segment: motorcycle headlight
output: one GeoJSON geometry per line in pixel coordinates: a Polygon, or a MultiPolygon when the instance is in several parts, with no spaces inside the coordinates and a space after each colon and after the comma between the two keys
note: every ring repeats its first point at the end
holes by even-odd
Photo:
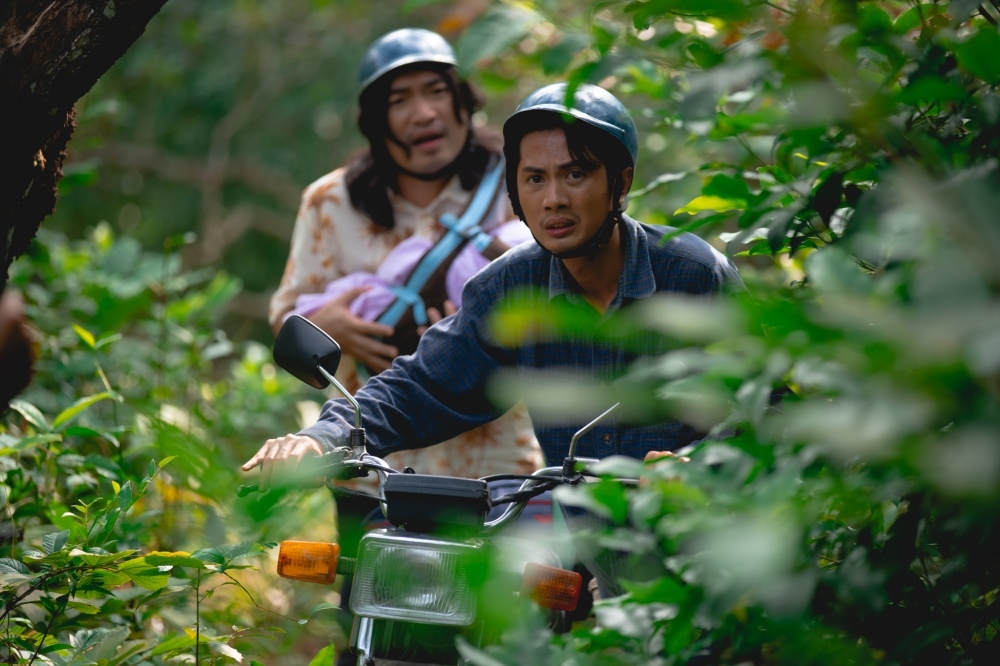
{"type": "Polygon", "coordinates": [[[365,535],[361,541],[350,601],[351,610],[358,615],[445,625],[466,626],[474,621],[476,612],[475,593],[483,571],[481,550],[477,545],[414,535],[389,534],[376,530],[365,535]]]}

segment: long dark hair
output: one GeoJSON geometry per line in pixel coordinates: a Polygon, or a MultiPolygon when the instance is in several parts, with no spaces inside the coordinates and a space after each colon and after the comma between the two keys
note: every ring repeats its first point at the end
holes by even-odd
{"type": "MultiPolygon", "coordinates": [[[[362,94],[359,101],[358,127],[369,143],[369,147],[358,152],[347,161],[345,178],[351,204],[369,217],[378,225],[392,230],[395,220],[387,189],[398,190],[398,167],[385,146],[385,139],[393,140],[389,133],[387,103],[390,82],[400,74],[418,69],[436,71],[441,75],[452,95],[455,118],[461,122],[463,109],[470,117],[483,106],[484,98],[470,83],[459,79],[454,66],[417,63],[411,66],[399,69],[370,85],[362,94]]],[[[502,139],[499,133],[488,129],[471,127],[467,141],[461,152],[448,170],[452,173],[458,173],[463,189],[470,191],[477,186],[491,161],[501,153],[502,139]]]]}

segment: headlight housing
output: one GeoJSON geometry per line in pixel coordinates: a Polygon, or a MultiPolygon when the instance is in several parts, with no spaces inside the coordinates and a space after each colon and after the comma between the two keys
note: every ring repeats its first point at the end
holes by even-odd
{"type": "Polygon", "coordinates": [[[352,612],[362,616],[459,626],[471,625],[476,615],[476,593],[484,573],[485,556],[481,545],[404,533],[387,533],[381,529],[365,534],[361,541],[350,602],[352,612]]]}

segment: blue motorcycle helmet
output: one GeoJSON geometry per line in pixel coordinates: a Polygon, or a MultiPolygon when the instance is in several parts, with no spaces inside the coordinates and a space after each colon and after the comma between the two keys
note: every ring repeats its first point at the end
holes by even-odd
{"type": "Polygon", "coordinates": [[[442,36],[429,30],[418,28],[404,28],[387,33],[371,44],[363,56],[359,69],[359,86],[361,94],[380,78],[402,67],[423,63],[451,66],[457,66],[458,62],[452,47],[442,36]]]}
{"type": "MultiPolygon", "coordinates": [[[[527,96],[504,123],[503,129],[507,187],[513,210],[525,222],[517,191],[517,168],[520,161],[520,144],[523,137],[533,131],[558,128],[566,132],[568,142],[583,145],[585,151],[600,159],[607,169],[609,181],[609,190],[617,203],[625,196],[621,174],[625,168],[635,168],[638,156],[638,135],[634,121],[626,108],[613,94],[598,86],[590,84],[580,84],[574,92],[571,103],[567,104],[567,83],[556,83],[541,87],[527,96]]],[[[609,241],[624,209],[619,207],[610,213],[607,220],[591,239],[575,250],[554,254],[557,258],[564,259],[587,255],[592,256],[609,241]]]]}

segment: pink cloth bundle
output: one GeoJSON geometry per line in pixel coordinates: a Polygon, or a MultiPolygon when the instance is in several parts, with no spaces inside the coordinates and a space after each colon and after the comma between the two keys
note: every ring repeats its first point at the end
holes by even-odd
{"type": "MultiPolygon", "coordinates": [[[[350,309],[353,314],[366,320],[375,320],[391,305],[396,296],[390,287],[404,285],[408,277],[421,258],[433,245],[432,241],[418,237],[411,237],[399,243],[386,257],[374,272],[355,272],[330,282],[323,292],[302,294],[296,299],[296,307],[286,315],[297,314],[307,317],[347,291],[356,287],[364,286],[371,287],[351,302],[350,309]]],[[[446,273],[445,283],[448,297],[457,307],[461,307],[461,293],[466,281],[489,263],[472,243],[467,243],[455,258],[446,273]]],[[[525,224],[517,220],[500,225],[488,234],[512,247],[533,239],[525,224]]]]}

